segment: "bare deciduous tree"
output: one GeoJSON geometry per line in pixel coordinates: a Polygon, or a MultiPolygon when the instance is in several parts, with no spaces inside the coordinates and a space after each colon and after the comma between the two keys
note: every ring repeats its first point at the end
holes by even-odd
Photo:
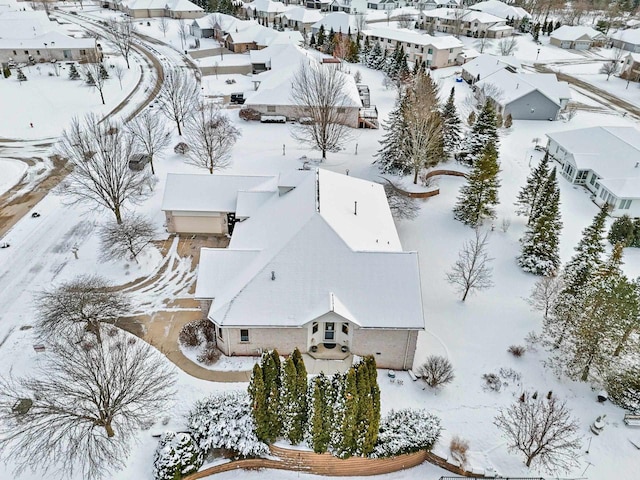
{"type": "Polygon", "coordinates": [[[482,233],[479,229],[475,229],[475,237],[465,242],[457,260],[453,266],[451,272],[446,275],[448,282],[455,285],[461,294],[463,303],[471,291],[490,288],[493,284],[491,279],[492,275],[492,269],[488,263],[493,259],[488,257],[486,250],[488,243],[488,232],[482,233]]]}
{"type": "Polygon", "coordinates": [[[535,284],[528,301],[533,309],[543,312],[544,317],[546,320],[552,307],[555,303],[558,295],[563,287],[562,278],[559,276],[548,276],[540,279],[535,284]]]}
{"type": "Polygon", "coordinates": [[[185,49],[186,41],[189,34],[189,30],[188,25],[185,20],[181,19],[180,18],[178,25],[178,31],[181,42],[182,48],[183,51],[185,49]]]}
{"type": "Polygon", "coordinates": [[[170,136],[170,132],[165,123],[159,116],[147,111],[137,116],[127,124],[127,129],[133,138],[135,147],[141,149],[149,158],[152,174],[155,174],[155,170],[153,160],[160,155],[164,148],[168,146],[171,140],[170,136]]]}
{"type": "Polygon", "coordinates": [[[166,72],[162,88],[158,97],[162,111],[169,119],[176,122],[179,135],[182,135],[182,126],[193,112],[198,104],[199,92],[197,82],[186,73],[180,70],[177,69],[166,72]]]}
{"type": "Polygon", "coordinates": [[[140,427],[153,420],[172,398],[175,374],[151,347],[114,327],[102,345],[86,338],[79,342],[78,335],[58,337],[50,349],[46,362],[34,377],[0,379],[0,453],[6,459],[10,458],[18,472],[26,470],[54,470],[61,475],[71,475],[77,472],[79,477],[89,479],[98,478],[123,467],[133,439],[140,427]],[[21,400],[24,408],[16,411],[15,404],[21,400]]]}
{"type": "Polygon", "coordinates": [[[607,75],[606,81],[610,80],[610,76],[616,74],[620,70],[621,66],[621,60],[623,56],[623,52],[621,48],[617,48],[614,53],[613,58],[609,61],[603,63],[600,69],[600,73],[607,75]]]}
{"type": "Polygon", "coordinates": [[[292,134],[295,139],[319,149],[322,153],[322,159],[326,159],[327,151],[334,151],[346,142],[351,135],[350,129],[346,124],[348,120],[345,110],[357,106],[347,94],[344,84],[344,75],[335,68],[312,63],[301,65],[292,82],[292,100],[296,108],[296,112],[299,118],[305,118],[305,121],[293,127],[292,134]]]}
{"type": "Polygon", "coordinates": [[[578,421],[571,417],[571,413],[566,404],[553,397],[549,399],[543,398],[538,399],[526,398],[523,402],[517,401],[509,407],[501,410],[493,423],[501,430],[507,439],[510,450],[524,453],[526,460],[526,466],[530,467],[534,463],[551,472],[559,471],[566,471],[575,466],[581,443],[577,434],[579,427],[578,421]]]}
{"type": "Polygon", "coordinates": [[[440,356],[433,355],[428,357],[424,364],[419,366],[417,370],[419,374],[429,387],[434,388],[450,383],[454,380],[453,366],[447,358],[440,356]]]}
{"type": "Polygon", "coordinates": [[[101,97],[102,104],[105,105],[104,90],[106,78],[105,79],[104,73],[106,69],[102,56],[100,53],[89,52],[86,57],[87,61],[82,68],[83,72],[87,78],[88,83],[98,91],[101,97]]]}
{"type": "Polygon", "coordinates": [[[198,167],[206,168],[212,174],[214,170],[226,168],[230,162],[230,154],[232,148],[241,134],[226,114],[213,104],[200,104],[188,122],[188,127],[186,135],[190,148],[187,154],[188,162],[198,167]]]}
{"type": "Polygon", "coordinates": [[[408,14],[402,14],[396,17],[398,27],[407,29],[410,28],[413,23],[414,23],[412,15],[408,14]]]}
{"type": "Polygon", "coordinates": [[[498,43],[498,48],[501,56],[511,56],[516,52],[518,48],[518,44],[517,37],[513,36],[509,36],[511,37],[506,37],[501,39],[498,43]]]}
{"type": "Polygon", "coordinates": [[[392,185],[389,183],[384,183],[384,189],[392,216],[396,219],[405,219],[412,220],[416,218],[420,209],[418,204],[415,199],[401,193],[392,185]]]}
{"type": "Polygon", "coordinates": [[[166,33],[167,33],[170,27],[170,26],[168,18],[163,16],[159,18],[158,25],[159,30],[163,33],[163,37],[166,37],[166,33]]]}
{"type": "Polygon", "coordinates": [[[134,39],[134,35],[136,31],[136,26],[131,18],[124,18],[122,19],[112,19],[108,21],[108,26],[107,30],[109,40],[113,43],[117,50],[124,57],[128,69],[130,66],[129,58],[133,47],[134,39]]]}
{"type": "Polygon", "coordinates": [[[125,69],[119,64],[115,64],[111,70],[114,72],[115,77],[119,80],[119,84],[122,91],[122,79],[124,78],[125,74],[125,69]]]}
{"type": "Polygon", "coordinates": [[[367,27],[366,14],[361,12],[357,13],[356,13],[354,17],[355,21],[355,25],[357,29],[357,32],[351,32],[353,33],[362,32],[362,31],[367,29],[367,27]]]}
{"type": "Polygon", "coordinates": [[[66,332],[75,330],[79,325],[94,335],[98,343],[102,343],[102,323],[114,323],[121,317],[129,313],[130,304],[126,295],[113,289],[112,285],[103,277],[92,275],[81,275],[50,290],[42,292],[37,299],[38,320],[37,327],[38,334],[44,338],[53,338],[66,332]]]}
{"type": "Polygon", "coordinates": [[[133,149],[133,140],[124,131],[121,125],[112,124],[107,120],[100,122],[95,115],[89,113],[82,122],[77,118],[73,119],[70,127],[64,131],[56,150],[57,154],[69,161],[73,168],[66,180],[57,188],[58,193],[70,199],[72,203],[89,202],[95,203],[113,212],[118,223],[122,222],[122,210],[126,203],[136,204],[148,197],[152,184],[147,173],[143,171],[135,171],[129,168],[129,162],[133,149]]]}
{"type": "Polygon", "coordinates": [[[100,230],[100,236],[103,259],[107,260],[120,259],[130,256],[138,264],[137,257],[153,240],[156,234],[156,230],[154,225],[149,219],[139,215],[132,215],[124,218],[122,223],[110,222],[103,226],[100,230]]]}
{"type": "Polygon", "coordinates": [[[483,33],[478,39],[475,43],[476,48],[481,54],[484,53],[485,49],[489,48],[491,45],[491,40],[483,33]]]}

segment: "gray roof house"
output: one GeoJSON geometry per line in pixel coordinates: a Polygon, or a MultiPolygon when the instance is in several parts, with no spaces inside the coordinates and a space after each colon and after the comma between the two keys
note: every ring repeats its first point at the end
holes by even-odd
{"type": "Polygon", "coordinates": [[[262,184],[258,191],[238,195],[235,201],[236,217],[243,217],[235,225],[228,248],[202,248],[195,295],[216,327],[218,349],[229,355],[255,355],[265,350],[276,348],[283,353],[289,353],[295,348],[316,358],[351,360],[350,355],[372,354],[381,368],[406,369],[412,368],[418,334],[425,326],[417,252],[405,252],[402,248],[382,185],[320,169],[312,169],[293,172],[262,184]]]}
{"type": "Polygon", "coordinates": [[[571,183],[584,186],[592,195],[594,202],[599,205],[608,204],[614,217],[626,214],[632,217],[640,217],[640,132],[632,127],[592,127],[546,134],[548,138],[547,149],[551,157],[561,165],[561,175],[571,183]]]}
{"type": "Polygon", "coordinates": [[[640,53],[640,29],[626,29],[628,30],[623,30],[613,33],[610,37],[612,41],[614,47],[629,51],[635,53],[640,53]]]}

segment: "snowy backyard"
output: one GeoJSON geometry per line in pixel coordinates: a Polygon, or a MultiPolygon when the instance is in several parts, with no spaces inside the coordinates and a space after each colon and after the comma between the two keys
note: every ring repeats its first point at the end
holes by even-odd
{"type": "MultiPolygon", "coordinates": [[[[640,430],[623,424],[624,411],[609,402],[597,403],[597,390],[590,385],[558,377],[545,364],[547,351],[535,344],[519,359],[507,351],[512,344],[526,346],[525,337],[542,330],[542,314],[532,309],[528,299],[538,277],[523,272],[516,262],[527,220],[515,214],[514,202],[529,173],[544,155],[533,146],[546,144],[545,134],[594,126],[638,126],[638,120],[614,107],[608,108],[572,88],[572,101],[583,105],[571,121],[513,121],[513,127],[500,129],[500,185],[496,220],[486,222],[494,287],[472,294],[464,303],[446,278],[465,240],[472,238],[473,230],[454,219],[452,211],[465,178],[440,176],[428,188],[440,188],[440,195],[418,201],[420,211],[415,219],[395,222],[404,251],[418,251],[426,329],[419,334],[414,369],[430,355],[445,355],[455,368],[455,381],[439,390],[425,389],[422,381],[413,382],[406,372],[397,372],[399,381],[390,382],[386,370],[378,370],[382,415],[393,409],[423,408],[440,417],[444,430],[433,452],[447,458],[450,440],[457,435],[470,442],[467,468],[514,477],[540,477],[547,473],[525,467],[522,456],[511,452],[493,420],[499,409],[515,402],[524,392],[564,399],[579,422],[583,447],[576,467],[561,478],[636,479],[640,470],[640,430]],[[499,392],[484,389],[483,374],[502,374],[504,383],[499,392]],[[598,437],[591,434],[588,427],[601,415],[606,415],[606,428],[598,437]]],[[[137,260],[102,260],[98,228],[113,218],[112,212],[96,209],[94,204],[72,205],[58,192],[50,191],[0,238],[11,246],[0,251],[0,376],[33,374],[50,353],[35,351],[36,296],[42,291],[81,274],[98,274],[131,292],[136,315],[153,317],[157,312],[196,315],[199,309],[194,299],[195,269],[187,252],[178,253],[178,244],[167,231],[161,204],[168,173],[208,173],[189,163],[173,147],[182,140],[170,120],[171,142],[154,158],[155,182],[152,194],[140,204],[125,207],[151,219],[158,233],[152,246],[137,260]]],[[[53,144],[72,119],[91,112],[104,117],[132,94],[117,118],[124,118],[146,99],[156,78],[138,52],[120,83],[113,75],[106,83],[104,106],[97,91],[81,81],[70,81],[64,65],[57,77],[50,64],[25,68],[28,82],[0,78],[0,103],[7,114],[0,116],[0,196],[22,181],[24,191],[32,188],[31,179],[54,167],[47,161],[53,144]],[[24,159],[36,159],[32,166],[24,159]]],[[[377,182],[383,177],[408,190],[423,188],[412,184],[412,177],[383,174],[373,162],[385,130],[354,129],[342,148],[321,161],[319,152],[297,143],[291,136],[291,125],[242,121],[238,108],[227,108],[226,113],[241,133],[225,173],[267,175],[298,171],[306,164],[377,182]]],[[[184,431],[185,417],[195,401],[215,392],[247,389],[247,382],[227,383],[198,379],[171,364],[158,344],[157,359],[177,373],[176,398],[148,429],[138,432],[125,467],[108,478],[152,480],[153,455],[159,440],[151,435],[167,430],[184,431]]],[[[600,74],[601,60],[610,54],[603,48],[588,57],[549,45],[546,36],[540,47],[528,38],[521,38],[515,56],[525,64],[548,63],[548,68],[574,76],[635,105],[640,104],[639,84],[600,74]]],[[[570,259],[583,231],[599,210],[586,190],[559,177],[563,226],[559,251],[563,263],[570,259]]],[[[396,101],[396,88],[383,86],[383,74],[359,64],[347,65],[352,75],[359,72],[371,92],[371,103],[376,105],[381,123],[387,119],[396,101]]],[[[433,70],[443,103],[454,86],[457,109],[465,113],[471,87],[459,79],[460,66],[433,70]]],[[[165,65],[182,61],[177,20],[163,36],[154,20],[148,27],[145,20],[139,31],[171,46],[154,45],[165,65]]],[[[203,97],[253,90],[250,75],[204,75],[201,84],[203,97]]],[[[216,474],[216,479],[312,479],[320,477],[302,473],[268,470],[216,474]]],[[[374,478],[385,480],[435,479],[452,474],[426,462],[415,468],[374,478]]],[[[248,372],[257,358],[223,357],[214,365],[198,365],[213,372],[248,372]]],[[[626,248],[623,269],[629,278],[640,278],[640,248],[626,248]]],[[[26,471],[15,477],[11,461],[0,467],[0,479],[31,480],[44,478],[42,473],[26,471]]],[[[84,14],[98,19],[111,14],[85,2],[84,14]]],[[[123,60],[105,44],[106,65],[124,65],[123,60]]],[[[451,160],[437,167],[468,172],[467,168],[451,160]]],[[[196,351],[181,346],[183,355],[196,364],[196,351]]],[[[227,56],[226,65],[244,61],[241,55],[227,56]]],[[[143,110],[160,116],[157,105],[143,110]]],[[[213,65],[212,58],[198,62],[200,66],[213,65]]],[[[200,48],[214,48],[218,42],[211,41],[200,48]]],[[[473,47],[473,38],[463,41],[473,47]]]]}

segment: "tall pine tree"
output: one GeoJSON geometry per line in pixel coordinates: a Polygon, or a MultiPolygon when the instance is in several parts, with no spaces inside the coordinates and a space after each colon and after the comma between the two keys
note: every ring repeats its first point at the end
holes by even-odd
{"type": "Polygon", "coordinates": [[[455,104],[455,87],[452,87],[447,101],[442,110],[443,126],[443,135],[444,149],[447,155],[451,156],[459,149],[461,141],[461,121],[458,115],[455,104]]]}
{"type": "Polygon", "coordinates": [[[483,154],[483,150],[489,143],[493,143],[495,149],[498,150],[498,136],[495,111],[489,100],[487,100],[484,105],[482,110],[473,124],[471,129],[465,138],[462,148],[466,153],[465,157],[460,159],[465,163],[471,165],[483,154]]]}
{"type": "Polygon", "coordinates": [[[404,112],[408,104],[408,99],[406,94],[400,91],[394,108],[390,113],[388,118],[383,125],[385,132],[380,142],[381,147],[376,156],[375,165],[376,163],[382,172],[405,174],[410,173],[411,167],[406,163],[404,154],[406,141],[405,133],[407,128],[406,122],[404,116],[404,112]]]}
{"type": "Polygon", "coordinates": [[[309,415],[310,420],[309,429],[309,445],[315,453],[326,453],[330,445],[332,430],[333,408],[331,392],[332,388],[331,382],[327,378],[324,373],[320,373],[311,383],[309,399],[311,409],[309,415]]]}
{"type": "Polygon", "coordinates": [[[358,417],[358,393],[356,373],[353,367],[345,374],[344,387],[342,394],[343,413],[341,423],[338,427],[340,431],[339,433],[340,443],[335,445],[335,455],[341,458],[348,458],[358,453],[357,433],[355,429],[358,417]]]}
{"type": "Polygon", "coordinates": [[[532,273],[536,275],[553,276],[557,273],[560,265],[559,248],[559,239],[562,227],[562,223],[560,219],[560,191],[557,183],[555,167],[549,175],[532,212],[529,225],[521,241],[522,251],[518,259],[518,263],[524,271],[532,273]]]}
{"type": "Polygon", "coordinates": [[[306,367],[300,351],[296,348],[292,354],[293,363],[296,371],[296,391],[297,397],[296,408],[294,413],[294,417],[289,434],[289,438],[292,443],[296,444],[302,441],[308,420],[308,412],[307,397],[308,383],[306,367]]]}
{"type": "Polygon", "coordinates": [[[293,444],[297,444],[300,440],[294,430],[294,425],[298,411],[297,372],[291,355],[285,360],[282,371],[282,387],[280,395],[280,408],[278,413],[281,417],[282,431],[282,435],[288,439],[293,444]]]}
{"type": "Polygon", "coordinates": [[[495,218],[495,212],[494,207],[499,203],[498,196],[498,190],[500,183],[498,176],[499,170],[497,150],[494,144],[490,142],[486,146],[482,154],[476,162],[468,176],[467,184],[462,187],[456,204],[454,208],[454,217],[466,225],[477,227],[487,218],[495,218]]]}
{"type": "Polygon", "coordinates": [[[549,176],[549,156],[547,151],[543,158],[536,168],[531,173],[527,178],[526,183],[522,188],[518,194],[516,202],[516,211],[517,215],[523,215],[528,217],[528,224],[531,224],[531,216],[534,209],[549,176]]]}
{"type": "Polygon", "coordinates": [[[252,404],[252,414],[256,427],[256,435],[260,441],[267,442],[270,436],[269,431],[269,425],[267,409],[267,401],[262,368],[259,364],[255,364],[253,370],[251,379],[249,384],[248,391],[252,404]]]}

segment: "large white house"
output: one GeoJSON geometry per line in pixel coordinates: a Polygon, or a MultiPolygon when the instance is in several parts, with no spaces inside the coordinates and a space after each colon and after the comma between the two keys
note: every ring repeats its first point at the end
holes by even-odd
{"type": "MultiPolygon", "coordinates": [[[[214,175],[168,175],[164,206],[176,199],[183,210],[200,211],[207,206],[229,219],[234,218],[229,248],[202,248],[195,296],[200,300],[208,318],[216,327],[218,349],[229,355],[255,355],[264,350],[275,348],[282,352],[290,352],[295,348],[323,358],[343,358],[350,353],[358,355],[372,354],[380,368],[409,369],[413,363],[418,332],[424,329],[424,321],[418,253],[403,251],[382,185],[320,169],[292,171],[288,175],[257,177],[214,175]],[[181,198],[169,199],[179,191],[183,192],[181,198]]],[[[193,221],[207,223],[200,214],[193,221]]]]}
{"type": "Polygon", "coordinates": [[[592,193],[594,201],[599,205],[606,203],[612,208],[612,215],[619,216],[626,214],[632,217],[640,217],[640,131],[630,127],[593,127],[547,134],[548,139],[547,148],[550,156],[561,164],[561,175],[572,183],[583,186],[592,193]]]}
{"type": "Polygon", "coordinates": [[[588,26],[572,26],[564,25],[552,32],[550,36],[550,44],[566,49],[586,50],[595,46],[602,46],[606,41],[606,36],[600,32],[588,26]]]}

